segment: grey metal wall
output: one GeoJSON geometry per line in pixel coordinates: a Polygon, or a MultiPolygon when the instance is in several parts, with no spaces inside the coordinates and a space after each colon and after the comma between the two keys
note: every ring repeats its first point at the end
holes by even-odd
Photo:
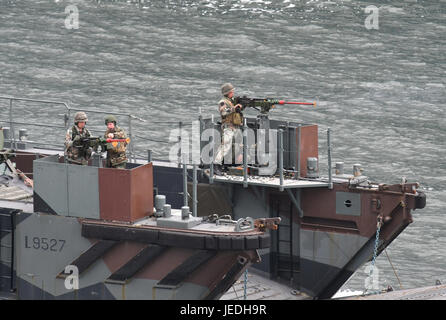
{"type": "MultiPolygon", "coordinates": [[[[78,217],[83,217],[99,219],[100,215],[99,198],[98,171],[98,167],[83,166],[61,163],[59,164],[58,155],[54,155],[33,161],[34,182],[34,191],[53,211],[60,215],[78,217]]],[[[35,207],[34,210],[39,211],[40,207],[35,207]]]]}

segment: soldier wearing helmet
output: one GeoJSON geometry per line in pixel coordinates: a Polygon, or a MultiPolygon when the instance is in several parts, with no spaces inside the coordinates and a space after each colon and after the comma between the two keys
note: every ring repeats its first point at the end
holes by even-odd
{"type": "MultiPolygon", "coordinates": [[[[114,168],[125,169],[127,161],[126,150],[127,142],[115,142],[111,143],[107,143],[107,154],[106,167],[110,168],[114,168]]],[[[120,139],[125,139],[127,138],[126,134],[123,129],[117,126],[116,118],[112,115],[108,115],[105,119],[105,125],[108,126],[103,138],[120,139]]]]}
{"type": "Polygon", "coordinates": [[[90,158],[92,152],[91,148],[84,148],[80,142],[83,138],[87,138],[91,137],[89,130],[85,127],[88,120],[85,112],[76,112],[74,119],[74,124],[71,128],[67,130],[65,141],[65,158],[68,163],[82,165],[87,165],[90,158]]]}
{"type": "MultiPolygon", "coordinates": [[[[235,105],[233,98],[234,94],[234,86],[230,83],[225,83],[221,88],[221,90],[223,97],[218,103],[219,111],[222,121],[222,142],[217,151],[214,162],[217,165],[215,169],[217,174],[222,174],[222,161],[232,149],[232,142],[235,137],[237,141],[241,141],[241,132],[240,128],[243,123],[243,115],[240,111],[244,108],[239,104],[235,105]]],[[[239,164],[241,160],[239,156],[236,160],[239,164]]]]}

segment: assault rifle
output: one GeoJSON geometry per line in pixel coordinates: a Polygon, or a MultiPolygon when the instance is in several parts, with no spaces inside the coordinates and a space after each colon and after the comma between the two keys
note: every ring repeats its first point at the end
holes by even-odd
{"type": "Polygon", "coordinates": [[[316,106],[316,102],[290,102],[282,100],[275,99],[269,98],[249,98],[245,96],[241,97],[234,97],[235,105],[239,104],[242,105],[242,109],[249,107],[254,108],[259,111],[263,114],[267,114],[275,105],[279,104],[281,105],[288,104],[311,105],[316,106]]]}
{"type": "Polygon", "coordinates": [[[106,144],[111,142],[114,147],[119,142],[123,142],[130,143],[130,138],[122,139],[117,139],[98,137],[87,137],[85,138],[81,138],[75,146],[77,148],[83,149],[85,150],[91,147],[95,148],[99,146],[100,144],[101,148],[101,149],[105,149],[106,144]]]}

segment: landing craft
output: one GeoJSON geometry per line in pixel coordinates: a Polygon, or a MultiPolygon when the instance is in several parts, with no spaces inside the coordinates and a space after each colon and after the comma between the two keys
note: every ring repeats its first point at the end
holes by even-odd
{"type": "Polygon", "coordinates": [[[60,151],[31,148],[22,137],[18,140],[10,139],[12,129],[0,129],[0,168],[2,173],[0,183],[0,296],[12,299],[216,299],[223,295],[249,266],[260,261],[257,250],[270,246],[268,228],[276,229],[280,219],[252,219],[248,217],[235,221],[229,216],[211,215],[199,218],[178,201],[180,190],[171,195],[167,184],[178,171],[167,164],[155,167],[152,161],[130,162],[124,170],[104,168],[104,159],[97,158],[86,167],[66,163],[60,151]],[[7,134],[6,150],[3,144],[4,130],[7,134]]]}
{"type": "MultiPolygon", "coordinates": [[[[4,122],[10,124],[4,147],[14,150],[3,153],[3,164],[9,171],[6,185],[0,192],[2,233],[1,290],[12,291],[15,297],[29,299],[218,299],[248,267],[270,278],[289,283],[292,287],[314,298],[330,298],[357,269],[380,254],[412,221],[411,211],[425,207],[426,199],[416,183],[384,184],[370,181],[358,163],[350,173],[346,171],[342,162],[331,164],[330,142],[327,147],[328,173],[324,177],[319,171],[318,127],[314,124],[269,119],[268,108],[263,110],[256,118],[245,118],[243,130],[253,130],[255,137],[264,137],[261,132],[275,132],[269,142],[243,140],[243,165],[229,166],[227,172],[221,175],[214,174],[213,166],[181,164],[181,154],[177,163],[136,158],[132,145],[137,139],[131,133],[131,115],[129,115],[130,161],[125,170],[103,168],[103,161],[99,156],[83,167],[63,163],[62,150],[38,149],[25,139],[14,139],[14,118],[4,122]],[[271,165],[256,158],[247,161],[248,147],[256,149],[266,144],[274,158],[268,161],[278,164],[269,176],[261,175],[263,167],[271,165]],[[77,267],[79,272],[79,289],[66,289],[65,280],[72,275],[63,272],[68,265],[77,267]],[[27,187],[13,168],[33,179],[34,189],[27,187]],[[18,192],[7,201],[8,191],[18,192]]],[[[200,134],[207,129],[219,130],[221,126],[213,120],[200,118],[200,134]]],[[[66,113],[65,128],[71,110],[66,103],[42,101],[40,103],[61,106],[66,113]]],[[[200,151],[209,146],[209,141],[200,141],[200,151]]]]}

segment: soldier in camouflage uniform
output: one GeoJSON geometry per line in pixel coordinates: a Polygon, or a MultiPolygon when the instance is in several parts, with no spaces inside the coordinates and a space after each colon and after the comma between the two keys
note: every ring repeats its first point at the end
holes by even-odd
{"type": "MultiPolygon", "coordinates": [[[[222,166],[221,164],[226,155],[232,150],[232,143],[234,138],[238,138],[235,140],[241,141],[241,135],[242,133],[240,129],[243,122],[243,114],[241,113],[242,107],[240,104],[234,105],[233,95],[234,97],[234,88],[232,84],[227,83],[222,86],[221,90],[224,98],[219,101],[219,110],[222,120],[222,142],[217,151],[214,161],[216,165],[215,170],[218,175],[222,174],[222,166]]],[[[236,160],[240,163],[240,159],[236,160]]]]}
{"type": "MultiPolygon", "coordinates": [[[[107,143],[107,154],[106,167],[110,168],[114,168],[125,169],[127,162],[126,151],[127,142],[119,142],[115,143],[107,143]]],[[[116,125],[117,123],[116,118],[112,115],[110,115],[105,118],[105,122],[107,129],[104,135],[104,138],[119,139],[126,139],[127,137],[123,129],[122,129],[116,125]]]]}
{"type": "Polygon", "coordinates": [[[80,165],[87,165],[89,160],[91,156],[92,151],[90,147],[85,147],[80,144],[82,138],[87,138],[91,137],[89,130],[85,127],[88,120],[87,115],[83,112],[76,112],[74,119],[74,126],[67,130],[65,141],[65,153],[64,151],[65,158],[68,163],[80,165]]]}

